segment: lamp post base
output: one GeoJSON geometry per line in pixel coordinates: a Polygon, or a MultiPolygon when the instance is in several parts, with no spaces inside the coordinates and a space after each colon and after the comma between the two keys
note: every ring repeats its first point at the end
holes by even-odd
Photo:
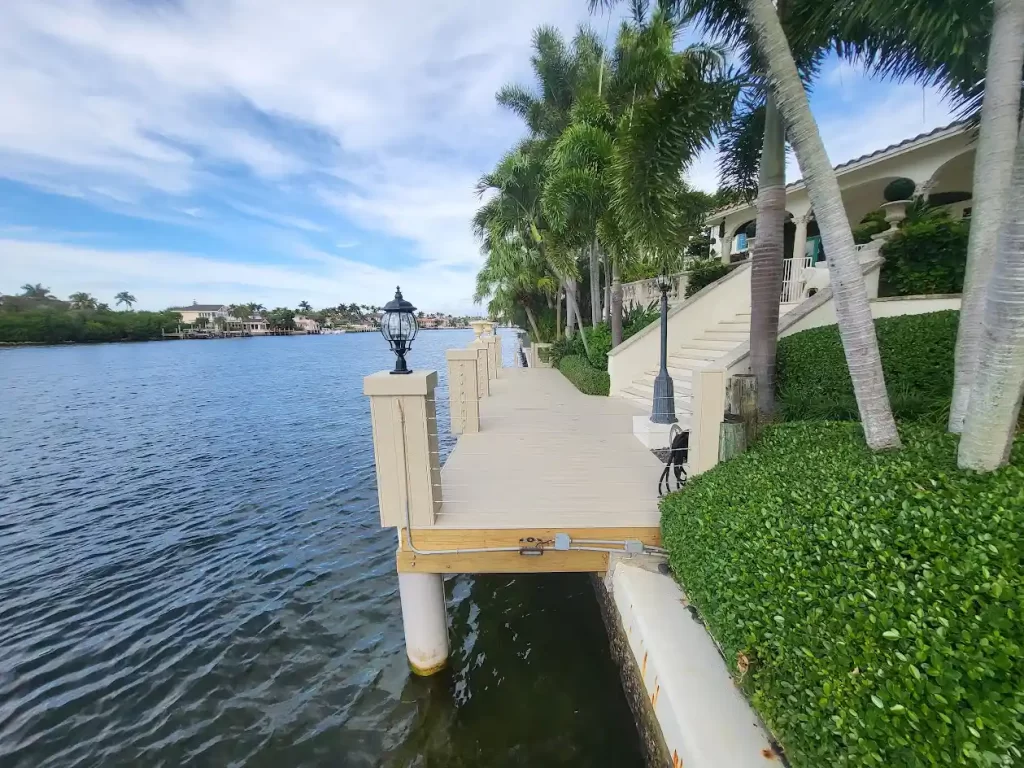
{"type": "Polygon", "coordinates": [[[650,421],[657,424],[672,424],[678,421],[675,413],[674,398],[674,383],[664,368],[656,378],[654,384],[653,406],[650,421]]]}

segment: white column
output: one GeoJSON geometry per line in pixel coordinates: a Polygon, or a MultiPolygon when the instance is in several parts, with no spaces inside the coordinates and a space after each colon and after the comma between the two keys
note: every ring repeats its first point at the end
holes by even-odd
{"type": "Polygon", "coordinates": [[[443,578],[440,574],[412,573],[398,573],[399,589],[407,654],[411,670],[417,675],[428,676],[439,672],[446,666],[449,652],[443,578]]]}
{"type": "Polygon", "coordinates": [[[721,259],[723,263],[730,264],[732,241],[733,237],[729,230],[728,226],[726,225],[725,230],[725,234],[719,238],[721,247],[720,246],[721,259]]]}
{"type": "Polygon", "coordinates": [[[808,222],[808,214],[794,218],[795,228],[795,232],[793,258],[803,258],[806,253],[806,249],[808,222]]]}

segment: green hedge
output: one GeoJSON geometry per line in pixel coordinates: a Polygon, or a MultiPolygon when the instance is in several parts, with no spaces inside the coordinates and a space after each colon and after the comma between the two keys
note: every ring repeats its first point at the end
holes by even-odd
{"type": "Polygon", "coordinates": [[[794,768],[837,766],[1018,766],[1024,729],[1024,438],[1018,440],[1009,466],[985,475],[956,469],[956,438],[931,425],[904,425],[902,452],[871,454],[857,424],[811,422],[773,426],[753,449],[692,480],[687,488],[662,500],[662,527],[672,567],[758,711],[782,743],[794,768]]]}
{"type": "Polygon", "coordinates": [[[688,269],[688,279],[684,297],[689,298],[708,285],[715,282],[730,272],[732,267],[715,258],[716,259],[701,259],[690,261],[688,269]]]}
{"type": "MultiPolygon", "coordinates": [[[[952,391],[954,349],[960,312],[950,311],[878,319],[875,324],[887,387],[895,416],[901,419],[926,419],[945,422],[952,391]]],[[[851,381],[837,326],[833,325],[803,331],[780,340],[778,347],[778,390],[780,416],[785,420],[816,418],[859,419],[851,381]]]]}
{"type": "Polygon", "coordinates": [[[558,364],[558,368],[563,374],[568,379],[584,394],[608,396],[610,389],[610,377],[608,373],[592,367],[586,357],[575,355],[570,355],[561,358],[558,364]]]}
{"type": "Polygon", "coordinates": [[[909,221],[883,245],[882,252],[885,260],[880,273],[880,295],[888,296],[961,293],[965,275],[969,229],[969,223],[932,214],[914,222],[909,221]]]}
{"type": "Polygon", "coordinates": [[[161,339],[163,330],[173,331],[180,320],[180,314],[169,312],[118,312],[107,310],[72,310],[43,308],[20,311],[0,311],[0,342],[24,343],[97,342],[126,341],[161,339]]]}

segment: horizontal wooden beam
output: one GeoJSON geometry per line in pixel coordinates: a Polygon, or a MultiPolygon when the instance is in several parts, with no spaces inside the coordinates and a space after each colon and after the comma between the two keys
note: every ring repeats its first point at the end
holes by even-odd
{"type": "MultiPolygon", "coordinates": [[[[629,539],[638,539],[648,546],[661,546],[661,533],[659,527],[585,527],[563,528],[440,528],[436,527],[424,528],[414,527],[412,535],[417,549],[425,550],[479,548],[522,546],[530,539],[553,546],[556,533],[567,533],[574,541],[588,539],[594,540],[623,541],[629,539]]],[[[406,529],[402,528],[402,544],[406,544],[406,529]]]]}
{"type": "Polygon", "coordinates": [[[605,572],[608,567],[608,554],[599,552],[546,550],[542,555],[527,556],[516,552],[497,552],[419,555],[408,550],[398,550],[397,555],[397,570],[402,573],[449,573],[453,574],[470,573],[474,574],[493,573],[552,573],[575,572],[605,572]]]}
{"type": "MultiPolygon", "coordinates": [[[[397,559],[398,572],[449,573],[485,573],[602,572],[608,569],[608,553],[576,550],[560,551],[553,548],[556,533],[567,533],[578,546],[587,546],[582,540],[622,541],[629,539],[638,539],[648,546],[661,546],[660,528],[655,527],[603,528],[546,528],[478,529],[415,528],[412,535],[416,548],[421,551],[489,549],[515,547],[516,551],[479,552],[453,551],[441,554],[420,554],[411,550],[406,530],[402,528],[397,559]],[[518,549],[527,549],[530,554],[523,554],[518,549]]],[[[593,544],[612,548],[616,545],[593,544]]]]}

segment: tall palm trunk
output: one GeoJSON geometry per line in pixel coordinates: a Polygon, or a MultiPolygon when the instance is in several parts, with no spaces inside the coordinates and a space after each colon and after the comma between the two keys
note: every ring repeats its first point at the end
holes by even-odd
{"type": "Polygon", "coordinates": [[[577,315],[572,310],[572,297],[576,289],[576,280],[573,278],[568,278],[564,281],[565,291],[565,299],[566,315],[565,334],[566,338],[571,338],[574,332],[577,315]]]}
{"type": "Polygon", "coordinates": [[[778,108],[787,124],[789,139],[795,150],[828,257],[831,282],[841,337],[867,442],[875,450],[900,447],[900,441],[891,409],[864,281],[837,180],[809,107],[809,103],[778,16],[771,0],[745,0],[760,47],[767,64],[778,108]]]}
{"type": "Polygon", "coordinates": [[[1024,392],[1024,126],[1021,135],[1018,140],[1009,198],[1006,208],[1007,217],[1000,231],[991,278],[987,288],[978,356],[979,363],[969,401],[957,460],[961,467],[990,472],[1008,461],[1024,392]]]}
{"type": "Polygon", "coordinates": [[[587,340],[583,321],[576,298],[576,290],[577,286],[575,278],[571,281],[572,289],[569,291],[567,285],[567,314],[576,318],[579,324],[579,331],[586,355],[589,357],[589,345],[587,340]]]}
{"type": "Polygon", "coordinates": [[[773,94],[768,94],[766,106],[764,136],[759,171],[756,232],[758,236],[753,249],[751,271],[751,313],[750,354],[752,370],[756,378],[759,411],[763,420],[771,420],[775,410],[775,375],[780,302],[783,279],[785,207],[785,128],[773,94]]]}
{"type": "Polygon", "coordinates": [[[948,428],[956,434],[962,431],[979,363],[983,320],[986,306],[985,294],[996,258],[996,244],[1004,219],[1011,180],[1013,151],[1017,138],[1017,121],[1020,102],[1021,72],[1024,61],[1024,2],[1020,0],[996,0],[994,4],[994,21],[989,50],[979,138],[974,167],[972,212],[967,261],[955,354],[954,384],[948,428]]]}
{"type": "MultiPolygon", "coordinates": [[[[597,326],[601,321],[601,300],[600,277],[600,265],[596,238],[590,245],[589,252],[590,289],[592,326],[597,326]]],[[[582,320],[580,323],[582,328],[582,320]]]]}
{"type": "Polygon", "coordinates": [[[523,307],[533,334],[534,341],[539,343],[541,341],[541,337],[539,331],[534,313],[527,300],[523,302],[523,307]]]}
{"type": "Polygon", "coordinates": [[[604,291],[602,305],[602,321],[611,324],[611,287],[613,278],[612,275],[611,265],[612,257],[606,249],[603,254],[604,291]]]}
{"type": "Polygon", "coordinates": [[[562,295],[563,291],[561,282],[559,282],[557,291],[556,292],[555,309],[556,313],[555,336],[556,341],[560,338],[562,331],[561,327],[562,305],[562,295]]]}
{"type": "Polygon", "coordinates": [[[611,258],[611,281],[609,305],[610,316],[609,321],[611,329],[611,344],[613,349],[623,342],[623,334],[622,289],[618,258],[611,258]]]}

